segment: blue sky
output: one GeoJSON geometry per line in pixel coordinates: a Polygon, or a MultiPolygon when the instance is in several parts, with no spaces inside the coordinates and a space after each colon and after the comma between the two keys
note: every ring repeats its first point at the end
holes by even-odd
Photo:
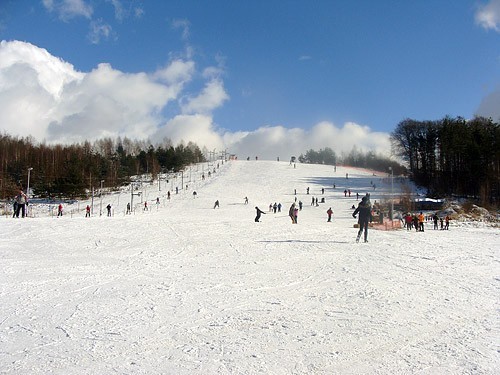
{"type": "MultiPolygon", "coordinates": [[[[270,154],[293,136],[305,141],[293,140],[292,146],[305,149],[335,145],[349,149],[357,142],[348,141],[350,135],[359,141],[359,147],[380,151],[388,148],[388,135],[402,119],[433,120],[449,115],[470,118],[477,114],[500,118],[500,0],[374,1],[307,1],[303,0],[231,1],[214,0],[208,1],[50,0],[39,1],[0,0],[0,38],[3,42],[4,74],[12,83],[0,87],[0,103],[9,94],[8,103],[3,107],[15,109],[12,86],[16,84],[12,74],[22,74],[21,66],[29,65],[40,82],[42,77],[51,82],[34,91],[32,86],[26,83],[15,90],[16,96],[26,92],[25,101],[44,90],[50,92],[49,98],[35,100],[43,109],[37,114],[48,122],[44,125],[30,124],[31,118],[21,127],[8,124],[15,116],[1,118],[4,130],[11,134],[18,128],[39,138],[56,141],[77,141],[86,135],[75,130],[88,126],[88,137],[111,136],[143,137],[202,142],[206,139],[206,147],[229,147],[248,152],[260,144],[270,154]],[[85,124],[97,118],[105,119],[114,107],[89,102],[77,110],[68,95],[90,98],[103,94],[102,102],[121,103],[116,109],[131,107],[122,96],[131,81],[119,82],[120,78],[133,80],[133,93],[150,97],[150,101],[134,111],[133,121],[124,126],[115,125],[124,119],[111,118],[97,127],[85,124]],[[65,65],[47,73],[41,65],[52,66],[58,62],[65,65]],[[44,50],[55,61],[41,59],[44,50]],[[110,83],[102,93],[95,87],[110,83]],[[11,45],[12,40],[25,43],[11,45]],[[57,93],[46,87],[57,87],[57,93]]],[[[142,101],[137,95],[130,100],[142,101]]]]}

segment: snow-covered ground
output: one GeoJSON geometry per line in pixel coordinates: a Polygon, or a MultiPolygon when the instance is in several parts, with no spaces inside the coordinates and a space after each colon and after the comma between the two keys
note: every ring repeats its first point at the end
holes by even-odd
{"type": "Polygon", "coordinates": [[[449,231],[434,231],[429,224],[424,233],[403,230],[385,231],[370,230],[368,243],[355,243],[356,231],[351,206],[356,203],[355,192],[372,194],[372,203],[390,194],[390,183],[385,176],[350,168],[297,164],[296,168],[285,161],[227,161],[209,178],[201,179],[201,166],[174,180],[138,187],[134,215],[123,214],[131,192],[103,196],[103,216],[99,216],[100,198],[94,200],[94,217],[84,218],[85,201],[65,208],[65,215],[57,219],[46,206],[33,207],[33,219],[0,218],[0,374],[494,374],[500,372],[499,297],[500,293],[499,229],[452,224],[449,231]],[[295,196],[305,204],[294,226],[286,213],[295,196]],[[282,202],[282,213],[268,213],[269,203],[282,202]],[[254,222],[256,205],[266,212],[259,223],[254,222]],[[325,222],[328,206],[334,209],[333,223],[325,222]],[[325,198],[326,202],[311,207],[312,197],[325,198]],[[114,216],[106,217],[104,207],[111,202],[114,216]],[[149,200],[149,211],[141,210],[143,199],[149,200]],[[166,189],[174,190],[170,202],[165,199],[166,189]],[[181,181],[189,187],[174,194],[181,181]],[[344,188],[352,189],[352,198],[344,197],[344,188]],[[220,208],[213,209],[215,200],[220,200],[220,208]]]}

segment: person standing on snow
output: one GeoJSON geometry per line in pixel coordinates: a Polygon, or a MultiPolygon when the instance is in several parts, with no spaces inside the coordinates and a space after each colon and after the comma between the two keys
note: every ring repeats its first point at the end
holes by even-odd
{"type": "Polygon", "coordinates": [[[255,222],[259,222],[261,215],[262,214],[267,214],[261,210],[256,206],[255,209],[256,209],[256,213],[255,222]]]}
{"type": "Polygon", "coordinates": [[[356,242],[358,242],[364,229],[364,242],[368,242],[367,238],[368,234],[368,223],[372,221],[371,209],[371,205],[368,196],[364,196],[358,206],[355,210],[352,215],[355,219],[357,214],[359,214],[358,222],[359,226],[359,230],[357,235],[356,242]]]}
{"type": "Polygon", "coordinates": [[[63,214],[63,207],[61,203],[60,203],[58,207],[58,212],[57,217],[62,216],[63,214]]]}
{"type": "Polygon", "coordinates": [[[15,217],[19,219],[19,214],[21,213],[23,219],[26,215],[26,206],[28,199],[26,195],[23,191],[24,190],[20,190],[18,195],[15,198],[15,208],[14,213],[15,211],[15,217]]]}
{"type": "Polygon", "coordinates": [[[292,204],[289,209],[289,216],[291,219],[293,224],[294,222],[295,224],[294,211],[295,207],[295,203],[292,203],[292,204]]]}
{"type": "Polygon", "coordinates": [[[433,224],[433,228],[434,230],[438,230],[438,223],[439,217],[438,219],[437,213],[434,213],[433,217],[432,215],[433,224]]]}
{"type": "Polygon", "coordinates": [[[418,216],[418,231],[423,232],[424,232],[424,227],[425,217],[423,213],[421,211],[420,214],[418,216]]]}

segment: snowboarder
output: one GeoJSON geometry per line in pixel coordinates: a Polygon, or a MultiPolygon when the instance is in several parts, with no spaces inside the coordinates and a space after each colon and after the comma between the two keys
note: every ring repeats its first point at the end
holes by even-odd
{"type": "Polygon", "coordinates": [[[214,210],[216,208],[220,208],[219,202],[217,199],[214,204],[214,210]]]}
{"type": "Polygon", "coordinates": [[[352,215],[355,219],[357,214],[359,214],[358,222],[359,226],[359,230],[356,238],[356,242],[358,242],[364,229],[364,242],[368,242],[367,238],[368,234],[368,222],[372,221],[371,209],[371,205],[368,196],[364,196],[358,206],[355,210],[352,215]]]}
{"type": "Polygon", "coordinates": [[[256,209],[256,213],[255,222],[259,222],[261,215],[262,214],[267,214],[261,210],[256,206],[255,209],[256,209]]]}

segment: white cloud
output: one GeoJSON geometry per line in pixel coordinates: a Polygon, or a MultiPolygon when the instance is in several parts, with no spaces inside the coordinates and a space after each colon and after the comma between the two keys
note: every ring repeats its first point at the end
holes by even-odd
{"type": "Polygon", "coordinates": [[[71,142],[108,136],[126,135],[133,138],[143,139],[153,134],[161,121],[160,116],[161,109],[179,94],[179,90],[161,82],[144,73],[126,74],[114,69],[107,64],[101,64],[89,73],[76,72],[72,66],[52,56],[45,50],[24,42],[8,42],[2,41],[0,47],[0,130],[12,135],[32,135],[39,140],[45,139],[56,142],[71,142]]]}
{"type": "Polygon", "coordinates": [[[62,0],[58,1],[50,0],[43,0],[43,4],[49,12],[56,12],[59,18],[64,21],[68,21],[73,18],[79,17],[83,17],[89,19],[91,18],[93,13],[93,9],[91,5],[87,4],[84,0],[62,0]]]}
{"type": "Polygon", "coordinates": [[[163,68],[158,70],[154,73],[155,78],[163,81],[169,84],[175,84],[181,82],[187,82],[191,80],[193,75],[195,71],[195,65],[193,61],[185,61],[180,59],[176,59],[163,68]]]}
{"type": "Polygon", "coordinates": [[[500,32],[500,0],[490,0],[485,4],[479,5],[475,15],[475,20],[477,24],[486,29],[491,29],[500,32]]]}
{"type": "Polygon", "coordinates": [[[107,0],[107,2],[111,3],[114,8],[115,12],[115,18],[120,21],[123,21],[126,16],[126,13],[120,0],[107,0]]]}
{"type": "Polygon", "coordinates": [[[197,114],[193,115],[179,115],[174,117],[158,130],[153,139],[162,139],[166,137],[171,139],[174,144],[176,144],[182,141],[186,143],[190,141],[195,143],[201,147],[206,147],[210,149],[216,148],[220,150],[225,146],[221,136],[216,131],[211,117],[206,115],[197,114]]]}
{"type": "Polygon", "coordinates": [[[134,14],[135,18],[139,18],[138,19],[143,17],[145,13],[144,9],[140,7],[136,7],[135,9],[134,7],[134,14]]]}
{"type": "Polygon", "coordinates": [[[189,37],[190,33],[190,22],[186,19],[177,19],[172,22],[172,28],[177,29],[181,29],[182,33],[182,38],[185,42],[189,37]]]}
{"type": "Polygon", "coordinates": [[[175,143],[192,141],[202,148],[227,150],[241,158],[258,156],[262,159],[274,159],[278,156],[284,160],[293,155],[298,156],[308,150],[330,147],[338,153],[350,151],[354,145],[365,151],[372,150],[388,154],[390,149],[389,134],[372,132],[370,128],[353,123],[345,123],[341,128],[329,122],[320,122],[308,130],[297,128],[290,129],[284,126],[264,126],[255,130],[231,132],[218,130],[210,112],[223,105],[229,97],[220,78],[211,78],[199,94],[185,92],[188,83],[196,77],[203,78],[218,76],[209,69],[205,71],[205,77],[197,75],[194,61],[177,59],[152,74],[141,73],[129,74],[114,69],[108,64],[101,64],[88,73],[75,71],[73,66],[51,55],[45,50],[28,43],[16,41],[10,42],[1,41],[0,47],[0,131],[15,136],[32,136],[41,141],[69,143],[108,137],[114,138],[119,136],[142,140],[149,138],[153,141],[169,138],[175,143]],[[173,113],[170,118],[164,118],[163,109],[169,104],[180,104],[182,112],[173,113]]]}
{"type": "Polygon", "coordinates": [[[94,20],[90,22],[88,38],[92,44],[99,44],[102,38],[106,40],[109,39],[112,34],[112,27],[108,24],[104,23],[103,19],[97,19],[99,20],[94,20]]]}
{"type": "Polygon", "coordinates": [[[201,93],[197,96],[188,98],[186,103],[181,107],[184,114],[203,113],[211,113],[215,109],[221,106],[229,97],[224,88],[222,80],[215,79],[208,82],[201,93]]]}
{"type": "Polygon", "coordinates": [[[373,132],[367,127],[352,123],[345,123],[342,129],[329,122],[320,122],[309,130],[298,128],[289,129],[282,126],[262,127],[252,132],[233,134],[228,134],[225,138],[226,143],[232,153],[236,153],[240,158],[253,157],[257,156],[262,159],[274,159],[279,156],[282,160],[286,160],[291,156],[298,156],[310,149],[318,150],[329,146],[338,154],[351,151],[354,146],[365,151],[372,150],[388,156],[390,151],[390,143],[389,134],[373,132]]]}

